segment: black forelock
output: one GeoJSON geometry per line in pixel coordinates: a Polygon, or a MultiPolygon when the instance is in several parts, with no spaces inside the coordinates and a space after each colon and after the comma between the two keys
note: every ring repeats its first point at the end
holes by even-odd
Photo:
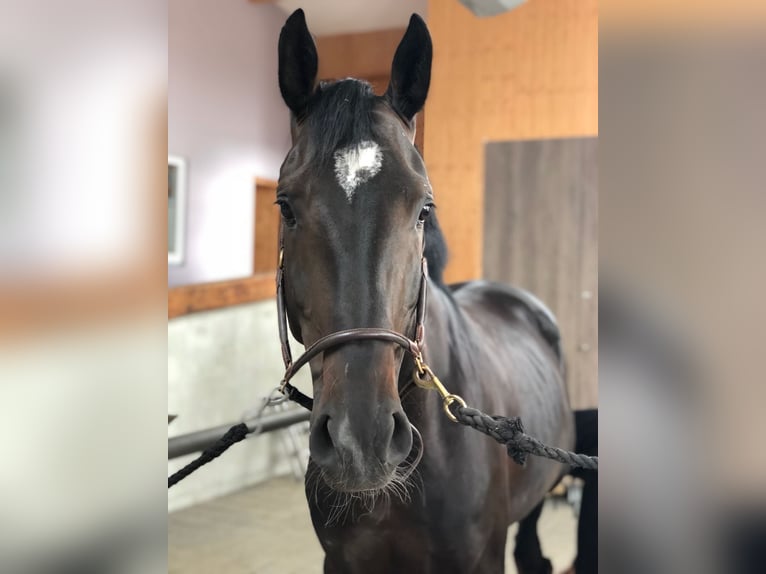
{"type": "Polygon", "coordinates": [[[362,141],[373,138],[373,113],[376,102],[381,98],[374,94],[372,87],[368,82],[350,78],[332,82],[322,82],[309,103],[305,120],[312,143],[313,150],[321,161],[328,161],[337,149],[362,141]]]}

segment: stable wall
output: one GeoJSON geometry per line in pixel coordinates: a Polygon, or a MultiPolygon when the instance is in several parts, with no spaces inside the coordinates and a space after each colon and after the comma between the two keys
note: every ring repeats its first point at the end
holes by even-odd
{"type": "Polygon", "coordinates": [[[256,177],[276,179],[280,165],[289,148],[289,113],[280,96],[277,81],[277,42],[286,15],[277,7],[269,4],[256,5],[243,1],[169,0],[168,83],[168,153],[185,157],[188,162],[188,176],[185,260],[181,266],[168,266],[168,284],[172,286],[223,280],[251,275],[253,262],[254,195],[253,182],[256,177]]]}
{"type": "Polygon", "coordinates": [[[438,207],[439,218],[450,248],[450,263],[445,276],[450,282],[482,277],[482,237],[484,205],[484,144],[488,141],[498,141],[598,135],[598,4],[596,0],[533,0],[503,15],[485,19],[475,17],[457,1],[430,0],[427,21],[434,42],[434,59],[430,92],[426,106],[425,159],[438,207]]]}
{"type": "MultiPolygon", "coordinates": [[[[239,305],[175,318],[168,323],[167,354],[168,380],[168,413],[179,416],[169,425],[168,437],[176,436],[238,421],[247,411],[252,416],[263,398],[275,388],[284,373],[278,338],[276,304],[272,299],[261,302],[239,305]]],[[[275,431],[261,436],[252,437],[233,447],[214,462],[198,471],[168,491],[168,510],[172,511],[223,495],[276,476],[289,474],[291,469],[283,431],[275,431]]],[[[168,461],[168,476],[195,458],[197,453],[168,461]]],[[[296,382],[303,390],[311,387],[307,370],[296,375],[296,382]]],[[[303,437],[305,452],[302,457],[304,464],[307,459],[308,439],[303,437]]]]}

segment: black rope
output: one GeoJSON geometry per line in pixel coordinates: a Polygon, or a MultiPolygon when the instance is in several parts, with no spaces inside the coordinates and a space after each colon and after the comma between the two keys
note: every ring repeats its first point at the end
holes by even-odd
{"type": "Polygon", "coordinates": [[[598,471],[598,457],[579,454],[546,445],[525,433],[520,418],[516,417],[510,418],[499,416],[490,416],[474,408],[457,406],[451,410],[459,422],[464,425],[475,429],[489,436],[505,446],[509,456],[518,464],[524,467],[528,454],[555,460],[571,466],[598,471]]]}
{"type": "Polygon", "coordinates": [[[240,423],[231,427],[214,445],[203,451],[201,455],[179,470],[168,478],[168,488],[170,488],[191,474],[204,465],[218,457],[222,454],[230,447],[246,438],[250,431],[248,427],[245,423],[240,423]]]}

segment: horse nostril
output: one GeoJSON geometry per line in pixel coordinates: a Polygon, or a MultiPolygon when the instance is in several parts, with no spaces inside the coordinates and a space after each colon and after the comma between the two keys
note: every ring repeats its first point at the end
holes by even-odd
{"type": "Polygon", "coordinates": [[[330,416],[325,414],[319,417],[310,433],[310,447],[312,455],[316,462],[321,463],[328,463],[334,456],[335,449],[329,426],[330,422],[330,416]]]}
{"type": "Polygon", "coordinates": [[[412,433],[410,424],[406,416],[401,410],[393,413],[394,423],[389,452],[390,463],[394,464],[398,464],[406,458],[412,447],[412,433]]]}

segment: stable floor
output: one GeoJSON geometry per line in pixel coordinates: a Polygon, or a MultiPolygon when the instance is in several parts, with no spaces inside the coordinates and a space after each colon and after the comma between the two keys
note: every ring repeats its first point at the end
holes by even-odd
{"type": "MultiPolygon", "coordinates": [[[[302,483],[290,478],[283,478],[269,481],[227,496],[170,514],[168,518],[168,572],[173,574],[321,574],[323,554],[313,532],[304,496],[302,483]]],[[[541,517],[538,526],[543,552],[554,564],[554,572],[562,572],[570,566],[575,555],[576,539],[576,521],[571,507],[562,502],[548,501],[541,517]]],[[[511,555],[513,547],[510,542],[507,548],[506,574],[517,573],[511,555]]],[[[516,526],[508,531],[513,537],[516,526]]]]}

